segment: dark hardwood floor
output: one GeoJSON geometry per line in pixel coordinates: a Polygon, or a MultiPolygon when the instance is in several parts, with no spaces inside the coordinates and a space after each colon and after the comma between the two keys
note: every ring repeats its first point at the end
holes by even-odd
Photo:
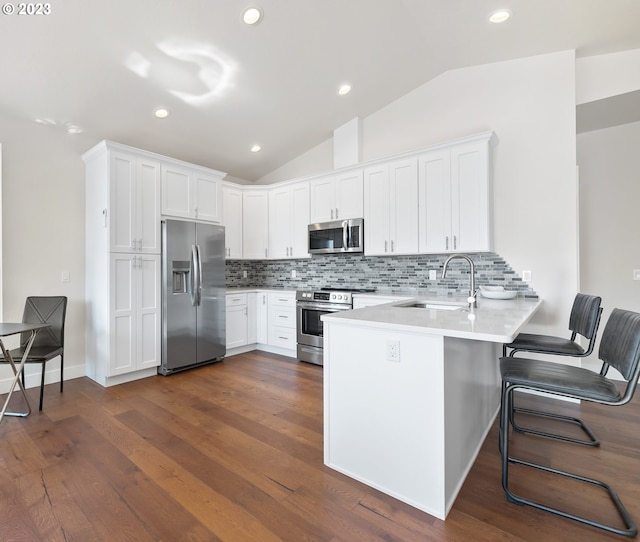
{"type": "MultiPolygon", "coordinates": [[[[449,515],[443,522],[323,466],[322,368],[260,351],[228,358],[222,363],[167,377],[156,377],[106,389],[85,378],[68,381],[62,395],[55,384],[46,387],[43,411],[24,418],[5,418],[0,425],[0,541],[12,541],[277,541],[532,541],[578,541],[625,540],[620,537],[536,510],[507,503],[501,487],[496,423],[491,431],[449,515]]],[[[616,489],[635,521],[640,522],[640,396],[624,407],[568,404],[538,397],[524,397],[521,404],[550,406],[586,418],[603,442],[599,449],[591,449],[524,435],[512,436],[512,454],[533,458],[606,480],[616,489]]],[[[549,481],[539,473],[513,467],[512,481],[516,490],[617,522],[612,506],[597,491],[565,482],[549,481]]],[[[37,405],[37,388],[28,394],[37,405]]]]}

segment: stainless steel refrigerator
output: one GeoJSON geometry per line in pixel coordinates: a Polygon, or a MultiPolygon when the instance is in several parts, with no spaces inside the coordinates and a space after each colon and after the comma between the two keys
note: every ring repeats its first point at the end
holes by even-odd
{"type": "Polygon", "coordinates": [[[226,354],[225,290],[225,227],[213,225],[175,220],[163,220],[162,225],[162,361],[158,372],[163,375],[222,360],[226,354]]]}

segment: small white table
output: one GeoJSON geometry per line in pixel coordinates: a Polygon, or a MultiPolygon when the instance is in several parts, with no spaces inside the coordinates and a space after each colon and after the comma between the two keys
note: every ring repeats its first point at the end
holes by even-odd
{"type": "Polygon", "coordinates": [[[5,415],[27,417],[31,412],[31,408],[21,380],[21,374],[23,370],[38,330],[51,326],[47,324],[6,323],[0,323],[0,348],[5,360],[9,362],[14,373],[14,378],[7,397],[0,413],[0,423],[5,415]],[[3,341],[4,337],[23,333],[31,333],[26,344],[22,358],[17,366],[10,353],[6,348],[3,341]],[[27,412],[7,412],[8,405],[17,384],[19,387],[27,406],[27,412]]]}

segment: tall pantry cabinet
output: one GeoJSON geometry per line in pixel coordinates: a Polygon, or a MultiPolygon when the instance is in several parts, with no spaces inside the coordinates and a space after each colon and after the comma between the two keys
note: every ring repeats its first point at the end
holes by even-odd
{"type": "Polygon", "coordinates": [[[104,387],[156,374],[161,359],[161,234],[160,230],[161,208],[160,184],[161,164],[152,154],[104,140],[82,156],[86,167],[86,335],[87,375],[104,387]]]}

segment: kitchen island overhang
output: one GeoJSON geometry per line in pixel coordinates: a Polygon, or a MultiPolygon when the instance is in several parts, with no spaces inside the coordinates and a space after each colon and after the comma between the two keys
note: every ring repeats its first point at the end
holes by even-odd
{"type": "Polygon", "coordinates": [[[445,519],[499,411],[500,383],[498,361],[503,343],[512,341],[540,307],[541,300],[512,300],[481,300],[476,310],[448,310],[406,307],[407,301],[375,306],[323,316],[324,344],[324,463],[332,468],[441,519],[445,519]]]}

